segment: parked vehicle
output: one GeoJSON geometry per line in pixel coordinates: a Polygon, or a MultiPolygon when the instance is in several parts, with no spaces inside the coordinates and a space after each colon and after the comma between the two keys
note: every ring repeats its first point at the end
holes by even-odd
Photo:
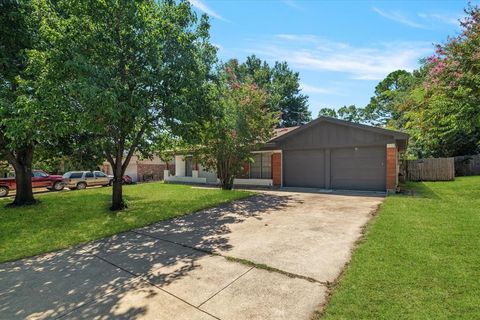
{"type": "Polygon", "coordinates": [[[113,176],[106,174],[100,171],[72,171],[64,174],[63,179],[65,186],[72,190],[83,189],[87,187],[94,186],[108,186],[112,184],[113,176]]]}
{"type": "Polygon", "coordinates": [[[134,184],[133,178],[128,175],[124,175],[122,178],[122,184],[131,185],[129,184],[134,184]]]}
{"type": "MultiPolygon", "coordinates": [[[[50,175],[40,170],[32,170],[32,188],[46,188],[52,191],[60,191],[64,189],[63,177],[59,175],[50,175]]],[[[9,177],[5,178],[0,178],[0,197],[4,197],[8,195],[10,191],[16,190],[16,183],[14,175],[10,175],[9,177]]]]}

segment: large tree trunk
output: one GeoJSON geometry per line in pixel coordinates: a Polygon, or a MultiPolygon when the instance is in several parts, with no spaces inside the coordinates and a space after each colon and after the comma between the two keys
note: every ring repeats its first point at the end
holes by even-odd
{"type": "Polygon", "coordinates": [[[128,165],[136,149],[138,144],[144,133],[147,125],[147,123],[142,126],[142,128],[137,133],[133,143],[128,152],[122,164],[122,160],[124,155],[125,138],[119,140],[116,147],[115,158],[113,158],[109,148],[108,147],[104,150],[108,160],[112,167],[114,177],[113,181],[112,200],[112,205],[110,210],[115,211],[121,210],[127,207],[127,205],[123,199],[123,192],[122,179],[128,165]]]}
{"type": "Polygon", "coordinates": [[[110,209],[110,210],[115,211],[121,210],[127,207],[123,199],[123,189],[122,180],[123,174],[122,165],[121,161],[117,161],[114,165],[112,163],[113,174],[114,176],[113,180],[112,201],[112,205],[110,209]]]}
{"type": "Polygon", "coordinates": [[[232,177],[226,177],[223,179],[221,179],[221,186],[222,190],[232,190],[233,188],[233,184],[234,178],[232,177]]]}
{"type": "Polygon", "coordinates": [[[219,179],[220,179],[221,187],[224,190],[232,190],[233,186],[234,176],[231,174],[229,166],[227,162],[228,161],[221,161],[217,166],[217,171],[219,179]]]}
{"type": "Polygon", "coordinates": [[[14,206],[19,206],[35,204],[36,202],[33,195],[32,182],[32,168],[33,154],[34,150],[33,145],[19,150],[16,152],[14,161],[10,161],[13,167],[14,167],[16,184],[16,193],[14,201],[11,205],[14,206]]]}

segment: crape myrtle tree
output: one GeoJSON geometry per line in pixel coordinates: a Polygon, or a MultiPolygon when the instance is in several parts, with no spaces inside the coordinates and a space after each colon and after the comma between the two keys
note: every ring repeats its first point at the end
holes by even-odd
{"type": "Polygon", "coordinates": [[[275,62],[273,66],[251,54],[243,63],[239,63],[237,59],[232,59],[225,64],[236,74],[238,82],[250,81],[254,82],[258,87],[268,93],[269,97],[267,104],[270,111],[279,114],[277,126],[282,127],[298,126],[306,123],[311,120],[311,115],[308,109],[308,96],[301,92],[299,73],[291,70],[286,62],[275,62]]]}
{"type": "Polygon", "coordinates": [[[0,2],[0,160],[8,161],[15,171],[16,189],[15,199],[11,205],[16,206],[34,204],[35,200],[32,191],[32,163],[35,151],[43,147],[43,142],[53,137],[57,137],[68,131],[68,127],[63,125],[67,113],[56,104],[45,103],[39,96],[38,92],[47,91],[38,77],[38,66],[31,62],[36,51],[41,50],[48,45],[48,39],[44,38],[39,31],[39,21],[42,15],[34,1],[24,1],[6,0],[0,2]]]}
{"type": "Polygon", "coordinates": [[[72,113],[79,117],[81,129],[96,136],[96,140],[91,142],[100,147],[113,170],[113,185],[111,210],[119,210],[125,207],[122,191],[122,178],[132,156],[137,153],[145,157],[151,156],[157,135],[168,130],[180,135],[188,136],[197,121],[203,114],[206,80],[216,56],[215,48],[209,44],[209,24],[206,15],[198,19],[187,1],[171,1],[84,0],[80,1],[60,0],[55,3],[57,14],[42,26],[56,41],[45,63],[49,78],[59,82],[61,98],[72,113]]]}
{"type": "Polygon", "coordinates": [[[410,127],[415,128],[414,137],[422,144],[428,155],[435,156],[451,156],[475,154],[480,152],[480,25],[480,8],[476,5],[470,5],[465,9],[466,17],[460,22],[461,31],[458,35],[448,38],[446,42],[436,46],[436,53],[425,61],[426,76],[421,88],[414,97],[418,102],[415,109],[410,110],[408,118],[410,127]]]}
{"type": "Polygon", "coordinates": [[[210,101],[212,108],[212,116],[202,124],[202,128],[198,130],[200,141],[196,154],[200,162],[208,169],[216,170],[222,189],[230,191],[233,187],[234,178],[242,171],[243,164],[247,161],[252,161],[251,152],[257,149],[272,137],[274,128],[278,121],[277,114],[269,110],[269,97],[265,90],[261,89],[251,80],[244,79],[240,83],[234,71],[226,65],[225,69],[221,69],[217,80],[210,87],[210,101]]]}

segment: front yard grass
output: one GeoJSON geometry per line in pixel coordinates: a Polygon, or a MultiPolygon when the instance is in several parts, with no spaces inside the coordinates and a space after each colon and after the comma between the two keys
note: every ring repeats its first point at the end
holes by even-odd
{"type": "Polygon", "coordinates": [[[321,319],[480,319],[480,177],[457,178],[454,182],[429,182],[408,184],[407,188],[413,189],[419,193],[415,196],[400,195],[388,197],[382,206],[377,216],[367,229],[367,235],[355,252],[351,262],[336,288],[321,319]]]}
{"type": "Polygon", "coordinates": [[[108,210],[111,198],[111,188],[97,188],[68,192],[50,193],[35,196],[42,202],[34,206],[15,208],[4,208],[12,199],[0,199],[0,262],[4,262],[72,246],[81,243],[100,238],[192,212],[248,196],[253,193],[240,191],[223,191],[218,189],[194,188],[190,186],[159,183],[149,183],[129,186],[124,186],[124,195],[128,205],[128,209],[114,214],[108,210]]]}

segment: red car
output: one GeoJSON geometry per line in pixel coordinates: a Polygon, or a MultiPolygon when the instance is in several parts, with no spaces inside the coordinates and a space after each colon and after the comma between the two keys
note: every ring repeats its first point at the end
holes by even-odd
{"type": "MultiPolygon", "coordinates": [[[[32,175],[32,188],[46,188],[52,191],[60,191],[64,189],[64,184],[62,175],[50,175],[40,170],[33,170],[32,175]]],[[[14,177],[10,177],[8,178],[0,178],[0,197],[4,197],[8,195],[10,191],[16,189],[16,183],[14,177]]]]}

